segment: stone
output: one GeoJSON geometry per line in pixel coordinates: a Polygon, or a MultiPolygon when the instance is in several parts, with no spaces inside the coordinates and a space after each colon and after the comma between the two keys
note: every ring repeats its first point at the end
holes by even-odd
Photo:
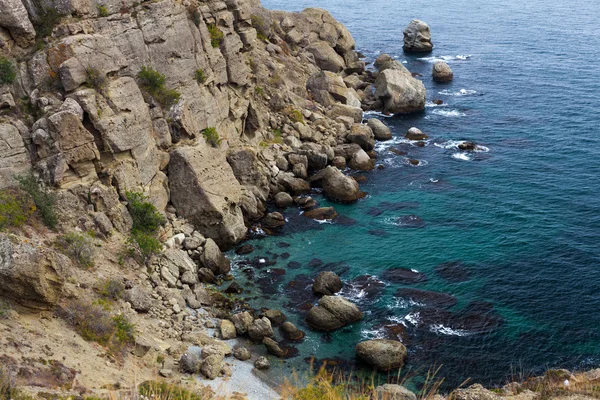
{"type": "Polygon", "coordinates": [[[406,347],[401,342],[396,340],[378,339],[364,341],[356,345],[355,350],[358,356],[370,365],[381,371],[388,371],[394,369],[400,368],[404,363],[407,353],[406,347]]]}
{"type": "Polygon", "coordinates": [[[331,271],[324,271],[319,273],[315,279],[312,286],[313,293],[320,295],[325,295],[329,296],[333,295],[341,290],[343,286],[342,282],[338,275],[331,271]]]}
{"type": "Polygon", "coordinates": [[[240,205],[242,198],[242,188],[236,178],[230,165],[226,162],[224,154],[217,149],[204,145],[198,145],[194,147],[179,148],[171,152],[169,167],[169,181],[172,203],[183,217],[187,218],[203,236],[213,239],[221,248],[229,248],[245,238],[247,231],[240,205]]]}
{"type": "Polygon", "coordinates": [[[346,167],[346,160],[345,158],[340,156],[335,156],[337,157],[334,157],[331,164],[335,167],[341,170],[344,170],[346,167]]]}
{"type": "Polygon", "coordinates": [[[265,370],[270,368],[270,363],[268,359],[266,357],[262,356],[258,358],[254,363],[255,368],[259,369],[260,370],[265,370]]]}
{"type": "Polygon", "coordinates": [[[453,80],[453,72],[447,63],[443,61],[438,61],[433,64],[432,70],[432,76],[434,81],[440,83],[444,83],[449,82],[453,80]]]}
{"type": "Polygon", "coordinates": [[[451,399],[462,400],[495,400],[501,397],[486,389],[480,384],[474,384],[467,388],[454,390],[450,395],[451,399]]]}
{"type": "Polygon", "coordinates": [[[341,72],[345,67],[344,60],[328,43],[321,41],[309,45],[305,50],[314,56],[315,62],[320,69],[337,73],[341,72]]]}
{"type": "Polygon", "coordinates": [[[375,144],[373,131],[367,125],[361,124],[354,124],[351,128],[351,132],[347,135],[346,140],[350,143],[358,144],[363,150],[368,151],[373,150],[375,144]]]}
{"type": "Polygon", "coordinates": [[[230,262],[224,255],[219,248],[216,242],[212,239],[207,239],[204,246],[204,252],[200,258],[200,262],[203,267],[207,268],[212,271],[216,275],[224,275],[230,272],[230,262]]]}
{"type": "Polygon", "coordinates": [[[306,321],[310,328],[319,331],[323,331],[327,332],[336,330],[356,321],[362,319],[363,315],[356,305],[341,296],[324,296],[319,301],[318,305],[310,309],[306,319],[306,321]]]}
{"type": "Polygon", "coordinates": [[[262,316],[268,318],[273,326],[278,326],[282,324],[286,319],[286,317],[280,310],[274,309],[270,309],[263,312],[262,316]]]}
{"type": "Polygon", "coordinates": [[[276,194],[274,200],[277,207],[282,208],[286,208],[292,205],[293,204],[293,200],[292,196],[285,192],[280,192],[276,194]]]}
{"type": "Polygon", "coordinates": [[[147,313],[152,308],[154,301],[151,290],[147,289],[140,285],[134,285],[131,289],[125,290],[123,297],[125,301],[129,302],[134,310],[141,313],[147,313]]]}
{"type": "Polygon", "coordinates": [[[287,159],[285,157],[281,156],[276,158],[275,164],[278,169],[283,171],[287,171],[289,168],[289,163],[287,159]]]}
{"type": "Polygon", "coordinates": [[[428,135],[424,134],[421,130],[415,127],[414,127],[409,128],[409,129],[405,135],[406,138],[410,140],[424,140],[428,138],[428,135]]]}
{"type": "Polygon", "coordinates": [[[251,358],[251,354],[250,350],[246,347],[242,346],[235,346],[233,350],[233,356],[237,359],[241,361],[245,361],[250,359],[251,358]]]}
{"type": "Polygon", "coordinates": [[[304,164],[295,164],[292,169],[293,172],[296,177],[300,179],[306,179],[308,175],[307,168],[304,164]]]}
{"type": "Polygon", "coordinates": [[[326,71],[321,71],[315,74],[314,74],[307,80],[306,87],[316,101],[325,106],[329,106],[334,104],[337,102],[347,103],[350,99],[350,93],[344,82],[340,76],[332,72],[326,71]]]}
{"type": "Polygon", "coordinates": [[[252,253],[254,250],[254,246],[253,246],[249,244],[244,244],[236,249],[235,252],[238,255],[246,255],[252,253]]]}
{"type": "Polygon", "coordinates": [[[264,217],[262,224],[263,227],[269,229],[273,229],[281,227],[286,224],[285,223],[285,219],[283,215],[281,213],[277,212],[273,212],[268,214],[264,217]]]}
{"type": "Polygon", "coordinates": [[[278,357],[283,357],[286,353],[286,351],[282,349],[276,341],[270,338],[266,337],[264,337],[262,342],[265,347],[266,348],[268,353],[274,355],[278,357]]]}
{"type": "Polygon", "coordinates": [[[0,233],[0,297],[7,297],[28,308],[41,309],[48,309],[56,305],[61,297],[67,272],[71,265],[69,258],[34,240],[23,237],[0,233]]]}
{"type": "Polygon", "coordinates": [[[221,320],[220,327],[221,339],[226,340],[232,339],[237,337],[236,333],[236,329],[234,325],[231,321],[227,320],[221,320]]]}
{"type": "Polygon", "coordinates": [[[159,372],[159,374],[161,377],[168,378],[172,377],[173,373],[174,372],[170,369],[160,369],[159,372]]]}
{"type": "Polygon", "coordinates": [[[215,354],[207,357],[203,360],[201,364],[199,369],[202,374],[207,378],[211,380],[216,379],[219,375],[222,369],[223,365],[223,356],[215,354]]]}
{"type": "Polygon", "coordinates": [[[310,184],[303,179],[295,177],[283,176],[279,179],[279,183],[293,195],[298,195],[308,193],[312,190],[311,189],[310,184]]]}
{"type": "Polygon", "coordinates": [[[198,282],[197,267],[193,260],[188,255],[184,250],[174,249],[167,249],[161,253],[159,262],[161,270],[161,275],[170,282],[172,287],[177,285],[173,285],[173,277],[175,281],[180,278],[183,283],[190,284],[194,284],[198,282]]]}
{"type": "Polygon", "coordinates": [[[375,398],[372,400],[416,400],[417,398],[415,394],[403,386],[396,384],[385,384],[378,386],[375,390],[375,398]]]}
{"type": "Polygon", "coordinates": [[[474,143],[469,141],[464,141],[460,143],[457,145],[458,149],[466,151],[472,151],[476,149],[477,147],[478,146],[474,143]]]}
{"type": "Polygon", "coordinates": [[[271,323],[269,319],[264,317],[257,319],[256,318],[248,328],[248,334],[251,339],[256,342],[262,342],[264,337],[269,337],[273,336],[273,331],[271,323]]]}
{"type": "Polygon", "coordinates": [[[195,374],[199,371],[201,360],[197,353],[191,352],[186,352],[180,357],[178,365],[181,371],[185,373],[195,374]]]}
{"type": "Polygon", "coordinates": [[[305,333],[300,330],[292,323],[288,321],[286,321],[281,325],[280,330],[285,338],[289,340],[297,341],[302,339],[305,337],[305,333]]]}
{"type": "Polygon", "coordinates": [[[373,132],[375,140],[382,141],[392,140],[392,134],[390,128],[385,125],[380,119],[372,118],[367,121],[367,125],[373,132]]]}
{"type": "Polygon", "coordinates": [[[412,77],[408,70],[398,63],[401,68],[387,69],[379,73],[375,81],[374,86],[375,90],[374,97],[383,102],[383,111],[391,113],[409,113],[424,110],[426,91],[422,82],[412,77]]]}
{"type": "Polygon", "coordinates": [[[361,148],[359,145],[351,143],[352,144],[345,144],[339,145],[334,148],[334,153],[336,157],[343,157],[346,161],[350,160],[353,154],[361,150],[361,148]]]}
{"type": "Polygon", "coordinates": [[[35,40],[36,34],[35,30],[29,18],[28,12],[21,0],[3,0],[0,4],[0,27],[7,29],[18,45],[24,48],[33,44],[35,40]]]}
{"type": "Polygon", "coordinates": [[[335,120],[336,118],[341,116],[345,117],[349,117],[353,119],[355,123],[361,123],[363,115],[363,111],[361,108],[348,105],[340,104],[334,104],[329,112],[330,118],[335,120]]]}
{"type": "Polygon", "coordinates": [[[361,171],[369,171],[375,169],[375,160],[371,159],[367,153],[362,149],[354,153],[351,158],[348,165],[351,169],[361,171]]]}
{"type": "Polygon", "coordinates": [[[0,123],[0,190],[16,185],[17,183],[13,177],[24,175],[31,170],[31,163],[28,151],[18,130],[13,124],[0,123]]]}
{"type": "Polygon", "coordinates": [[[411,21],[404,31],[404,40],[403,49],[407,52],[431,52],[433,48],[433,44],[431,42],[431,35],[429,26],[424,22],[416,19],[411,21]]]}
{"type": "Polygon", "coordinates": [[[253,323],[254,319],[250,313],[246,311],[238,313],[231,316],[231,320],[234,324],[237,334],[238,335],[242,335],[247,333],[249,328],[253,323]]]}
{"type": "Polygon", "coordinates": [[[340,170],[334,167],[328,166],[324,171],[322,181],[323,190],[326,196],[332,200],[343,202],[353,202],[360,198],[364,197],[364,195],[359,189],[358,183],[353,179],[344,175],[340,170]]]}
{"type": "Polygon", "coordinates": [[[334,207],[320,207],[304,212],[305,217],[321,221],[331,220],[335,219],[338,215],[334,207]]]}

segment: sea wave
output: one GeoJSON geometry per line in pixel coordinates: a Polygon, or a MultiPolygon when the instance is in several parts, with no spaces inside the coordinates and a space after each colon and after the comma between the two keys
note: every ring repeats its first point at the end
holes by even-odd
{"type": "Polygon", "coordinates": [[[386,114],[378,111],[370,110],[368,111],[363,112],[364,117],[365,116],[374,116],[386,118],[390,118],[393,117],[393,114],[386,114]]]}
{"type": "Polygon", "coordinates": [[[427,101],[425,105],[426,108],[443,107],[448,107],[448,104],[444,103],[440,104],[437,104],[431,101],[427,101]]]}
{"type": "Polygon", "coordinates": [[[420,323],[420,313],[418,312],[410,312],[410,313],[405,316],[404,315],[403,321],[407,322],[415,326],[418,326],[420,323]]]}
{"type": "Polygon", "coordinates": [[[441,95],[454,96],[466,96],[479,94],[476,90],[466,89],[463,88],[458,91],[454,92],[446,89],[439,92],[437,93],[441,95]]]}
{"type": "Polygon", "coordinates": [[[449,327],[445,326],[441,324],[434,324],[429,327],[429,330],[434,333],[439,334],[450,336],[458,336],[462,337],[471,335],[472,333],[468,331],[464,330],[457,329],[453,329],[449,327]]]}
{"type": "Polygon", "coordinates": [[[465,113],[458,110],[453,109],[451,110],[439,109],[435,109],[430,112],[431,114],[443,116],[448,117],[459,117],[466,116],[466,114],[465,113]]]}
{"type": "Polygon", "coordinates": [[[424,57],[418,58],[418,60],[433,63],[440,61],[450,62],[455,61],[465,61],[471,58],[471,55],[462,55],[458,54],[460,55],[450,56],[452,55],[434,56],[424,57]]]}
{"type": "Polygon", "coordinates": [[[458,160],[467,161],[472,161],[473,157],[471,154],[465,153],[453,153],[451,157],[458,160]]]}
{"type": "MultiPolygon", "coordinates": [[[[465,143],[466,143],[466,141],[460,140],[448,140],[448,141],[440,143],[434,143],[434,146],[446,149],[452,149],[456,150],[459,149],[458,145],[465,143]]],[[[477,144],[475,146],[474,152],[489,152],[489,148],[485,146],[477,144]]]]}

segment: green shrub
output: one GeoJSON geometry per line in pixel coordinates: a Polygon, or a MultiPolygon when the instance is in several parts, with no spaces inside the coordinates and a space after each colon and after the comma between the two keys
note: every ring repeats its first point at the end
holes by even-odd
{"type": "Polygon", "coordinates": [[[91,67],[86,69],[86,82],[90,87],[95,89],[98,91],[102,91],[105,87],[106,83],[106,79],[104,75],[96,68],[91,67]]]}
{"type": "Polygon", "coordinates": [[[99,294],[106,298],[113,300],[117,300],[122,298],[125,290],[125,286],[121,280],[112,278],[108,278],[100,283],[98,290],[99,294]]]}
{"type": "Polygon", "coordinates": [[[25,195],[15,190],[7,190],[0,192],[0,231],[10,226],[19,227],[23,225],[28,220],[29,216],[35,212],[35,204],[25,195]]]}
{"type": "Polygon", "coordinates": [[[34,25],[34,26],[38,40],[42,43],[40,39],[42,39],[51,35],[55,27],[59,24],[61,19],[61,15],[57,12],[55,8],[50,8],[42,13],[42,15],[38,19],[39,22],[34,25]]]}
{"type": "Polygon", "coordinates": [[[124,344],[133,343],[135,340],[135,325],[128,320],[128,318],[121,314],[120,314],[113,317],[112,319],[115,325],[115,335],[116,339],[119,343],[124,344]]]}
{"type": "Polygon", "coordinates": [[[100,17],[108,17],[109,15],[108,9],[104,5],[101,5],[97,6],[98,13],[100,17]]]}
{"type": "Polygon", "coordinates": [[[262,17],[257,15],[253,15],[252,14],[251,19],[252,26],[256,29],[257,33],[257,38],[260,40],[264,41],[268,41],[269,33],[269,28],[268,26],[262,17]]]}
{"type": "Polygon", "coordinates": [[[4,299],[0,299],[0,320],[3,319],[7,319],[9,316],[11,308],[10,304],[5,300],[4,299]]]}
{"type": "Polygon", "coordinates": [[[211,43],[212,47],[216,48],[220,46],[224,38],[224,34],[223,33],[217,26],[213,24],[209,24],[208,26],[208,30],[211,38],[211,43]]]}
{"type": "Polygon", "coordinates": [[[0,84],[11,84],[15,81],[16,77],[16,70],[14,66],[10,60],[5,57],[0,56],[0,84]]]}
{"type": "Polygon", "coordinates": [[[204,71],[201,69],[197,69],[195,72],[195,78],[198,83],[202,84],[206,81],[206,77],[204,71]]]}
{"type": "Polygon", "coordinates": [[[189,390],[179,385],[165,382],[163,381],[146,381],[139,385],[139,394],[145,398],[159,400],[204,400],[213,398],[213,394],[210,387],[206,387],[199,392],[189,390]]]}
{"type": "Polygon", "coordinates": [[[212,127],[210,127],[205,129],[201,132],[207,142],[208,143],[213,147],[217,147],[221,144],[221,140],[216,130],[216,128],[212,127]]]}
{"type": "Polygon", "coordinates": [[[259,86],[256,86],[255,89],[255,94],[259,96],[263,96],[264,94],[264,88],[259,86]]]}
{"type": "Polygon", "coordinates": [[[94,263],[93,259],[94,257],[94,246],[92,242],[92,238],[89,233],[82,233],[72,232],[62,236],[59,240],[59,245],[67,255],[68,255],[78,264],[85,269],[93,267],[94,263]]]}
{"type": "Polygon", "coordinates": [[[141,232],[136,232],[132,231],[131,235],[128,240],[128,243],[134,247],[130,249],[133,254],[138,253],[141,258],[141,261],[145,263],[154,255],[160,253],[162,246],[160,242],[155,235],[145,233],[141,232]]]}
{"type": "Polygon", "coordinates": [[[173,89],[165,88],[166,77],[162,74],[150,67],[143,66],[137,76],[141,88],[154,98],[164,107],[169,107],[178,101],[180,97],[180,93],[173,89]]]}
{"type": "Polygon", "coordinates": [[[298,110],[294,108],[290,107],[288,107],[284,112],[292,122],[299,122],[305,125],[305,121],[303,116],[301,112],[298,110]]]}
{"type": "Polygon", "coordinates": [[[53,207],[56,201],[56,196],[46,188],[40,185],[32,174],[30,174],[23,177],[18,177],[17,179],[22,190],[31,196],[44,223],[49,228],[54,229],[58,222],[58,218],[53,207]]]}
{"type": "Polygon", "coordinates": [[[156,235],[160,227],[166,223],[164,216],[157,210],[155,206],[147,201],[147,196],[141,193],[133,192],[127,192],[128,208],[133,220],[133,224],[130,237],[128,243],[134,246],[133,250],[138,252],[141,256],[144,262],[148,261],[151,256],[160,252],[162,248],[162,246],[156,235]]]}

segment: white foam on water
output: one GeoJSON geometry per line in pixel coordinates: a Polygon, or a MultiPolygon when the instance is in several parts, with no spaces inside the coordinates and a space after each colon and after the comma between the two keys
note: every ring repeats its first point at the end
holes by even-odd
{"type": "Polygon", "coordinates": [[[441,107],[448,107],[448,104],[444,103],[441,104],[437,104],[431,101],[427,101],[425,105],[426,108],[441,107]]]}
{"type": "Polygon", "coordinates": [[[322,220],[314,219],[312,220],[315,221],[320,224],[332,224],[334,223],[333,220],[329,219],[322,220]]]}
{"type": "Polygon", "coordinates": [[[411,167],[422,167],[428,165],[428,161],[424,160],[417,160],[419,163],[416,165],[412,164],[408,158],[405,158],[403,161],[405,165],[407,165],[411,167]]]}
{"type": "Polygon", "coordinates": [[[438,93],[438,94],[450,96],[465,96],[474,95],[478,93],[476,90],[465,89],[463,88],[456,92],[452,92],[452,91],[446,89],[439,92],[438,93]]]}
{"type": "Polygon", "coordinates": [[[472,161],[472,157],[470,154],[464,153],[453,153],[451,157],[458,160],[467,161],[472,161]]]}
{"type": "Polygon", "coordinates": [[[441,324],[434,324],[429,327],[429,330],[434,333],[439,334],[450,336],[458,336],[462,337],[471,335],[472,333],[468,331],[465,330],[453,329],[449,327],[445,326],[441,324]]]}
{"type": "Polygon", "coordinates": [[[404,317],[404,320],[412,324],[413,325],[418,326],[420,323],[420,313],[418,312],[411,312],[404,317]]]}
{"type": "Polygon", "coordinates": [[[436,109],[431,110],[431,114],[438,115],[446,117],[459,117],[466,116],[466,114],[465,113],[458,110],[454,110],[436,109]]]}
{"type": "Polygon", "coordinates": [[[383,329],[362,329],[360,335],[361,333],[361,337],[368,339],[384,339],[385,337],[385,333],[383,329]]]}
{"type": "Polygon", "coordinates": [[[463,61],[467,60],[471,58],[471,55],[458,55],[454,56],[448,55],[443,55],[442,56],[438,56],[422,57],[417,59],[419,60],[432,63],[434,63],[440,61],[450,62],[458,60],[463,61]]]}
{"type": "MultiPolygon", "coordinates": [[[[451,149],[458,150],[460,144],[466,143],[466,141],[458,140],[448,140],[448,141],[441,143],[434,143],[434,146],[446,149],[451,149]]],[[[476,144],[474,150],[471,151],[475,152],[489,152],[489,148],[485,146],[476,144]]]]}
{"type": "Polygon", "coordinates": [[[261,264],[262,264],[266,263],[266,259],[262,258],[257,261],[261,264]]]}
{"type": "Polygon", "coordinates": [[[365,116],[376,116],[385,118],[389,118],[393,117],[393,114],[388,115],[378,111],[370,110],[363,112],[364,117],[365,116]]]}

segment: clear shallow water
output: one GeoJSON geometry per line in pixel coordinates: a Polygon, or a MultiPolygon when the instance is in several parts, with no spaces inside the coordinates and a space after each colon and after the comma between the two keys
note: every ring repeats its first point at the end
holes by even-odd
{"type": "MultiPolygon", "coordinates": [[[[379,162],[387,168],[366,174],[368,181],[360,185],[370,196],[353,205],[334,205],[340,214],[357,222],[350,226],[347,219],[322,226],[299,216],[296,209],[286,212],[290,221],[281,236],[255,239],[256,252],[236,261],[260,256],[276,265],[235,266],[234,273],[252,291],[250,304],[280,308],[306,332],[300,305],[310,300],[308,281],[297,274],[315,277],[320,270],[334,269],[346,283],[359,276],[374,275],[384,286],[371,296],[345,291],[365,312],[365,320],[327,336],[312,332],[298,348],[301,354],[284,362],[274,373],[305,367],[304,357],[354,359],[353,345],[361,340],[400,331],[380,328],[382,324],[403,326],[402,339],[410,350],[406,369],[422,375],[433,365],[442,366],[438,375],[446,378],[449,386],[460,384],[466,378],[486,384],[501,384],[515,374],[537,374],[550,367],[583,368],[600,367],[600,182],[600,137],[597,126],[600,119],[600,70],[595,62],[600,54],[599,5],[583,0],[557,3],[548,0],[475,2],[460,0],[434,7],[428,1],[299,1],[263,0],[264,7],[297,11],[310,7],[324,7],[349,28],[360,50],[371,60],[383,51],[405,60],[408,69],[422,74],[429,102],[440,98],[447,105],[427,108],[423,114],[385,119],[394,131],[395,141],[378,144],[379,162]],[[412,18],[421,18],[430,24],[435,48],[428,56],[407,56],[402,53],[402,30],[412,18]],[[400,300],[394,292],[402,286],[454,294],[458,303],[449,309],[461,323],[441,311],[400,300]],[[426,274],[428,280],[412,284],[394,283],[383,277],[386,270],[397,267],[410,268],[426,274]],[[456,77],[451,84],[437,85],[429,78],[434,57],[447,59],[456,77]],[[432,137],[426,147],[418,148],[400,139],[409,126],[417,126],[432,137]],[[467,279],[459,282],[447,280],[434,271],[441,263],[458,262],[467,279]],[[465,157],[449,141],[467,139],[484,145],[490,150],[465,157]],[[427,224],[421,228],[398,227],[397,217],[416,214],[427,224]],[[420,167],[407,166],[406,156],[424,161],[420,167]],[[389,146],[407,152],[405,157],[390,153],[389,146]],[[320,259],[326,266],[309,265],[314,258],[320,259]]],[[[324,206],[329,202],[315,196],[324,206]]]]}

